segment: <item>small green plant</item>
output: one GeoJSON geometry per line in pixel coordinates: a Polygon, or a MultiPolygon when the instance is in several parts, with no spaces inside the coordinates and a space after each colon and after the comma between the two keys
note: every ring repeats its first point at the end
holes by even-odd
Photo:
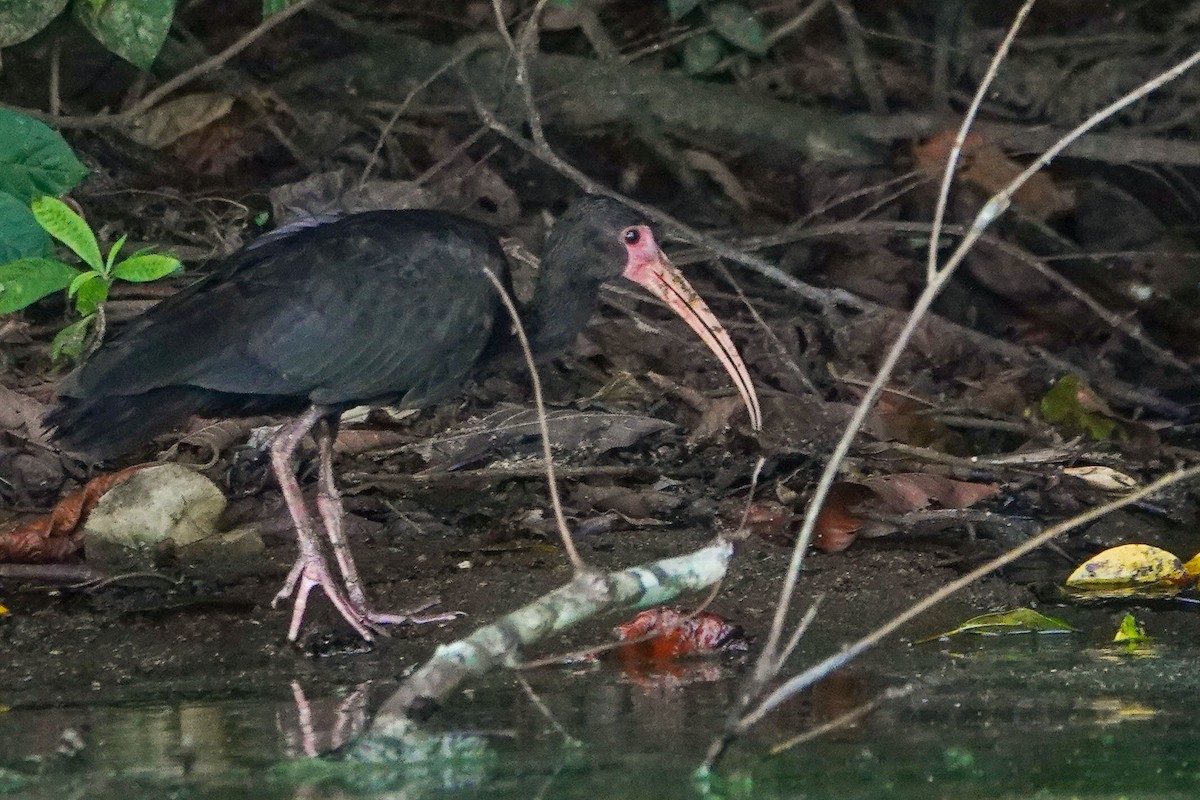
{"type": "Polygon", "coordinates": [[[95,235],[86,221],[61,200],[50,196],[38,196],[31,204],[32,216],[43,230],[73,251],[84,264],[84,270],[49,256],[25,257],[0,266],[0,313],[8,313],[22,309],[54,292],[66,289],[80,318],[68,325],[54,337],[50,354],[54,360],[66,357],[77,360],[94,330],[102,335],[103,305],[115,280],[142,282],[154,281],[180,269],[181,263],[173,257],[142,250],[123,260],[116,261],[127,236],[121,236],[103,257],[95,235]]]}

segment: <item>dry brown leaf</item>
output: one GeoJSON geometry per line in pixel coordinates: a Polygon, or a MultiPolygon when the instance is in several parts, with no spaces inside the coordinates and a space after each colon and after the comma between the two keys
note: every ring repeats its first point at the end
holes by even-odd
{"type": "Polygon", "coordinates": [[[826,552],[842,550],[849,546],[865,524],[867,512],[902,514],[922,510],[934,505],[944,508],[966,508],[999,492],[999,485],[958,481],[938,475],[922,473],[901,473],[840,482],[834,485],[817,521],[813,545],[826,552]]]}
{"type": "Polygon", "coordinates": [[[44,445],[49,446],[49,434],[41,422],[48,409],[46,405],[29,396],[0,385],[0,431],[7,431],[22,439],[44,445]]]}
{"type": "Polygon", "coordinates": [[[133,120],[124,131],[130,139],[153,149],[162,149],[188,134],[197,131],[226,116],[232,110],[234,98],[220,93],[198,93],[181,97],[158,105],[133,120]]]}
{"type": "MultiPolygon", "coordinates": [[[[978,189],[987,195],[998,193],[1026,169],[1024,165],[1011,158],[998,146],[978,134],[971,133],[965,139],[957,179],[978,189]]],[[[1072,209],[1076,203],[1073,191],[1060,188],[1051,176],[1042,171],[1033,175],[1013,196],[1013,203],[1024,215],[1043,221],[1072,209]]],[[[956,135],[956,131],[943,131],[914,147],[914,159],[919,169],[934,176],[943,172],[956,135]]]]}
{"type": "Polygon", "coordinates": [[[81,544],[79,537],[83,524],[101,496],[112,488],[128,479],[130,475],[148,465],[143,464],[98,476],[83,487],[63,497],[50,513],[0,534],[0,561],[28,563],[43,563],[61,560],[77,552],[81,544]]]}

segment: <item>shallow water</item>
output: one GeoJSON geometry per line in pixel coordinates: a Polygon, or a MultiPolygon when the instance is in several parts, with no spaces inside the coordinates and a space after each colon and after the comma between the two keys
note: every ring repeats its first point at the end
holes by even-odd
{"type": "Polygon", "coordinates": [[[404,798],[665,798],[702,796],[772,798],[1041,798],[1194,797],[1200,795],[1200,722],[1194,703],[1199,685],[1193,650],[1163,645],[1131,652],[1111,647],[1090,647],[1077,636],[970,639],[953,645],[896,646],[874,654],[872,662],[836,675],[769,719],[753,738],[734,749],[711,784],[699,785],[691,776],[727,708],[745,664],[730,660],[694,662],[669,673],[604,667],[537,671],[529,679],[555,721],[551,723],[518,685],[499,677],[469,691],[431,721],[427,741],[440,754],[388,769],[360,766],[331,772],[300,758],[344,743],[361,730],[390,685],[358,685],[308,697],[300,684],[247,686],[240,696],[54,708],[1,698],[12,707],[0,714],[0,795],[37,798],[259,798],[373,796],[404,798]],[[855,707],[887,688],[912,681],[913,691],[851,726],[772,758],[764,754],[770,745],[855,707]]]}

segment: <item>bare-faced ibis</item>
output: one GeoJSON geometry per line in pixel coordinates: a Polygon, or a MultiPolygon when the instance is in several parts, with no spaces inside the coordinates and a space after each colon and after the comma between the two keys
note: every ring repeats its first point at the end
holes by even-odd
{"type": "MultiPolygon", "coordinates": [[[[210,275],[153,307],[110,338],[60,386],[60,403],[47,417],[63,447],[101,459],[121,454],[193,416],[224,417],[258,414],[294,415],[271,444],[272,465],[297,531],[300,554],[276,600],[296,595],[288,639],[297,638],[309,593],[318,585],[357,632],[369,640],[376,625],[404,618],[369,611],[341,526],[343,512],[333,476],[332,447],[340,414],[349,407],[370,404],[424,407],[449,396],[515,348],[512,322],[484,268],[507,281],[507,262],[498,241],[482,227],[458,216],[430,210],[392,210],[361,213],[273,232],[240,251],[210,275]],[[336,580],[316,535],[295,474],[294,454],[302,438],[314,427],[319,456],[319,488],[316,505],[343,579],[336,580]]],[[[520,313],[535,355],[546,356],[569,346],[596,309],[601,285],[620,276],[641,284],[686,320],[724,365],[745,402],[756,428],[760,417],[757,398],[743,361],[718,321],[660,249],[646,221],[628,207],[607,198],[585,196],[568,208],[549,234],[533,297],[520,313]]]]}

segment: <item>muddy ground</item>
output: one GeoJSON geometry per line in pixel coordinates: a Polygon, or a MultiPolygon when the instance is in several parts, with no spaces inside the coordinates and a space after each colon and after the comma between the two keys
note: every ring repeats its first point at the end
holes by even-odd
{"type": "MultiPolygon", "coordinates": [[[[565,559],[542,546],[491,554],[464,537],[400,532],[383,545],[358,538],[355,549],[371,597],[381,609],[405,608],[420,598],[441,597],[441,608],[465,613],[453,622],[399,628],[365,648],[319,598],[298,647],[284,640],[291,607],[270,605],[294,553],[285,542],[270,548],[271,572],[218,586],[191,584],[199,592],[114,588],[90,592],[12,587],[4,596],[11,613],[0,619],[0,644],[4,651],[6,703],[71,704],[147,698],[237,695],[255,687],[282,691],[293,678],[315,688],[397,677],[430,655],[435,646],[453,639],[570,579],[565,559]]],[[[813,641],[825,646],[860,635],[959,574],[954,565],[969,554],[962,545],[921,543],[869,546],[843,554],[811,556],[797,599],[802,607],[821,593],[825,598],[813,641]]],[[[753,643],[765,636],[788,550],[752,539],[740,547],[728,580],[711,609],[742,626],[753,643]]],[[[616,568],[694,549],[707,541],[705,530],[661,530],[597,533],[580,542],[583,556],[601,568],[616,568]]],[[[910,627],[908,635],[927,635],[951,626],[974,613],[1025,604],[1030,592],[997,577],[966,591],[960,599],[910,627]]],[[[621,618],[612,616],[549,644],[543,654],[610,640],[608,627],[621,618]]],[[[816,643],[811,652],[825,654],[816,643]]]]}

